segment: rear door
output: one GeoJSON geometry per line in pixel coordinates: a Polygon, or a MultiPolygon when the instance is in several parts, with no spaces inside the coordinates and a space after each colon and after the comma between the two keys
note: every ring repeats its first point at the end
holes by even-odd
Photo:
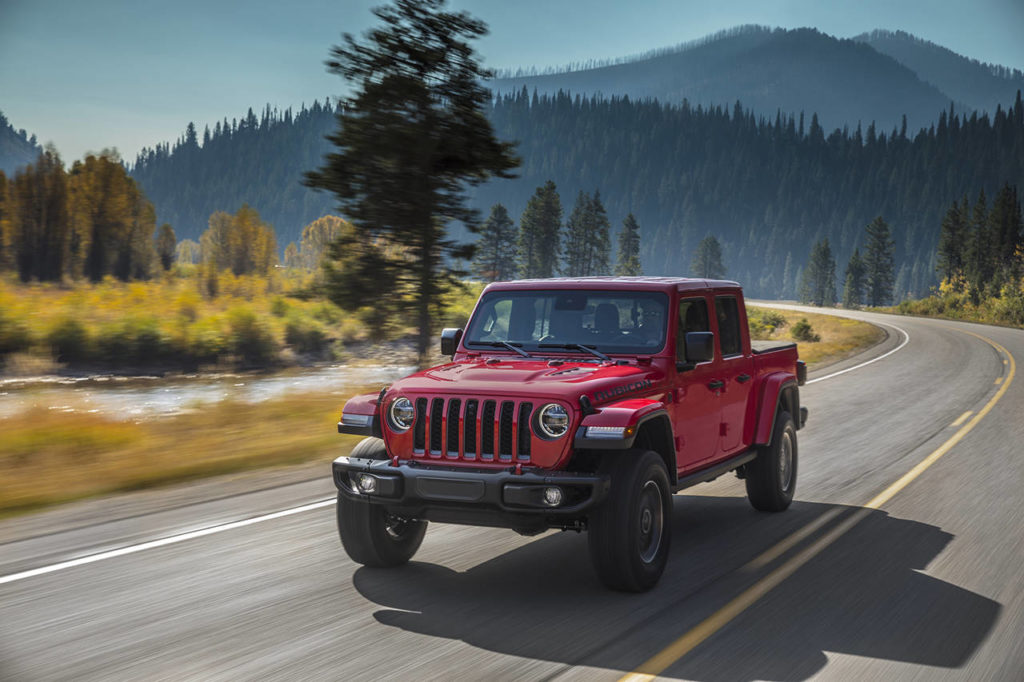
{"type": "Polygon", "coordinates": [[[713,297],[717,332],[716,337],[720,359],[715,378],[722,382],[719,396],[721,411],[721,422],[719,430],[718,453],[724,457],[741,451],[745,445],[742,440],[744,422],[753,381],[753,358],[749,347],[748,334],[744,334],[742,325],[746,324],[738,296],[733,294],[724,294],[713,297]]]}
{"type": "MultiPolygon", "coordinates": [[[[678,463],[681,470],[693,469],[714,457],[718,447],[720,415],[720,404],[717,391],[709,385],[718,373],[718,357],[711,361],[698,364],[693,369],[677,373],[674,391],[674,428],[678,463]]],[[[678,317],[676,333],[676,362],[686,362],[684,341],[686,332],[701,331],[711,331],[708,299],[702,296],[680,298],[678,309],[678,317]]]]}

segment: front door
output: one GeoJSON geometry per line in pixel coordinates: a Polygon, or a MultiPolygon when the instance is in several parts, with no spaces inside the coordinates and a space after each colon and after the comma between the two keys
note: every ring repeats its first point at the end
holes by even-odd
{"type": "MultiPolygon", "coordinates": [[[[677,457],[680,472],[695,469],[715,456],[718,447],[720,412],[719,392],[711,386],[719,370],[716,356],[715,360],[698,364],[694,368],[677,373],[675,386],[674,415],[677,457]]],[[[687,362],[685,355],[685,333],[697,331],[710,331],[707,299],[702,297],[680,299],[676,335],[677,341],[676,350],[677,362],[687,362]]]]}
{"type": "Polygon", "coordinates": [[[717,340],[721,361],[715,377],[723,384],[719,394],[721,413],[718,449],[719,454],[724,457],[743,450],[742,433],[752,385],[753,360],[749,350],[744,349],[739,306],[736,296],[715,296],[715,314],[717,326],[717,340]]]}

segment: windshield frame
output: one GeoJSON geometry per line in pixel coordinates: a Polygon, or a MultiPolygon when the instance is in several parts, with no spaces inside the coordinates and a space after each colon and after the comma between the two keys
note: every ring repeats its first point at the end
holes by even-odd
{"type": "MultiPolygon", "coordinates": [[[[625,298],[634,296],[652,299],[660,299],[664,306],[662,325],[661,344],[656,347],[623,346],[615,347],[589,342],[584,345],[590,346],[607,355],[654,356],[664,353],[669,344],[671,305],[671,298],[668,292],[654,289],[629,289],[596,287],[565,289],[561,288],[513,289],[497,289],[484,292],[478,301],[471,316],[466,325],[466,330],[460,342],[464,351],[473,353],[488,352],[511,353],[507,350],[493,346],[491,341],[472,341],[470,333],[491,297],[506,298],[544,296],[554,296],[570,293],[625,298]]],[[[540,340],[527,343],[515,342],[516,346],[528,352],[535,357],[543,357],[573,355],[583,355],[597,361],[590,353],[577,349],[552,348],[543,344],[540,340]]],[[[578,339],[581,343],[587,339],[578,339]]]]}

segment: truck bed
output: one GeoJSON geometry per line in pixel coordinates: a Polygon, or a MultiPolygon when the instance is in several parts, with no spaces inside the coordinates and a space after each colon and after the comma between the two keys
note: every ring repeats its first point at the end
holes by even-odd
{"type": "Polygon", "coordinates": [[[756,355],[777,351],[789,348],[795,348],[797,344],[793,342],[774,340],[751,340],[751,346],[752,352],[756,355]]]}

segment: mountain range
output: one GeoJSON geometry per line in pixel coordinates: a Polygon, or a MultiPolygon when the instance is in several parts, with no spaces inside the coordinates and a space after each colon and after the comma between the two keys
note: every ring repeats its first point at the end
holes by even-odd
{"type": "Polygon", "coordinates": [[[877,30],[851,39],[840,39],[810,28],[789,30],[759,26],[741,26],[691,42],[612,63],[600,63],[543,73],[505,72],[491,82],[495,93],[517,92],[525,87],[528,92],[616,95],[674,103],[686,100],[694,105],[727,105],[738,100],[759,115],[816,113],[826,130],[874,123],[881,131],[903,126],[904,115],[910,131],[936,123],[939,112],[952,108],[963,113],[993,113],[999,104],[1005,106],[1024,85],[1024,72],[978,62],[906,33],[877,30]]]}

